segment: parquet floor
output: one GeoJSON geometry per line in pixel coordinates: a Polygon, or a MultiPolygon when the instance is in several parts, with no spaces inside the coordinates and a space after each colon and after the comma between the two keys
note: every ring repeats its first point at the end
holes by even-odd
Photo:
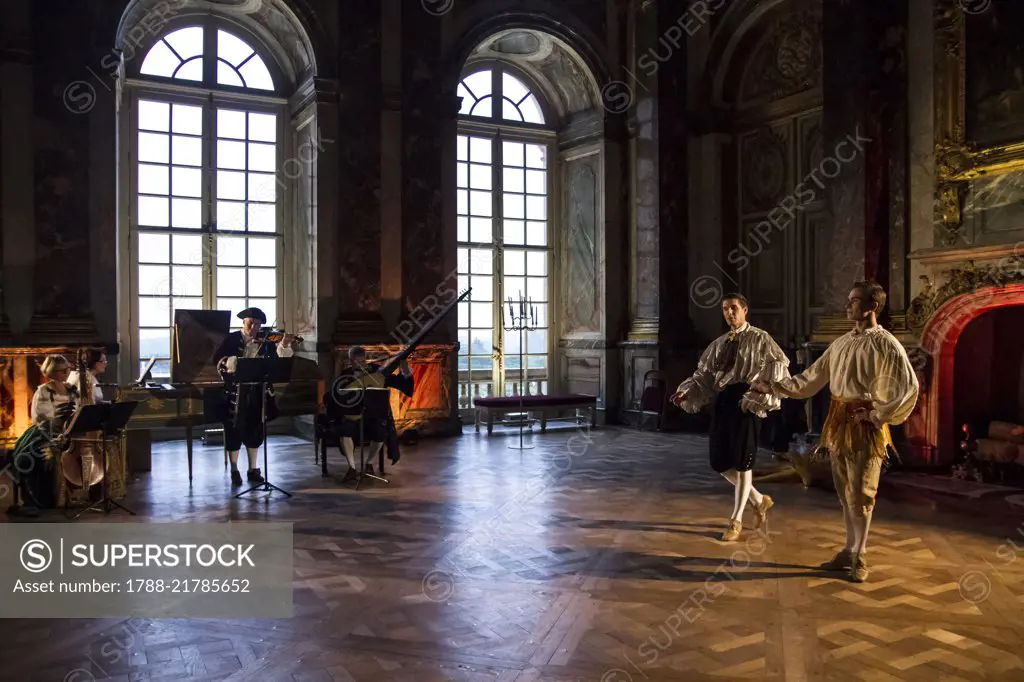
{"type": "MultiPolygon", "coordinates": [[[[319,476],[310,444],[283,436],[271,440],[271,479],[296,495],[234,500],[219,448],[198,449],[195,484],[188,486],[183,443],[159,444],[152,471],[132,484],[129,503],[141,516],[93,517],[107,522],[269,520],[295,523],[294,618],[276,620],[26,620],[0,622],[0,679],[22,682],[202,680],[318,682],[322,681],[601,682],[740,680],[915,682],[1024,679],[1024,519],[976,520],[885,500],[884,481],[870,543],[871,578],[859,586],[813,569],[843,542],[842,521],[834,493],[782,483],[760,486],[776,499],[768,538],[746,531],[740,542],[726,545],[717,539],[732,505],[732,489],[708,468],[704,438],[606,428],[593,432],[590,444],[572,429],[535,436],[533,450],[511,450],[506,436],[474,434],[407,447],[388,484],[356,491],[319,476]]],[[[344,470],[335,451],[333,473],[344,470]]]]}

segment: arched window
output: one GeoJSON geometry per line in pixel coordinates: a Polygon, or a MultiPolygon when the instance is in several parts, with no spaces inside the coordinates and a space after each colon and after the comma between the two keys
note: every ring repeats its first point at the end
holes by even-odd
{"type": "Polygon", "coordinates": [[[459,287],[473,287],[469,302],[460,304],[458,317],[459,337],[460,408],[469,409],[476,396],[519,394],[524,364],[526,372],[523,390],[529,395],[547,393],[550,361],[549,317],[551,250],[549,203],[553,132],[545,126],[546,117],[536,94],[506,65],[470,66],[456,90],[461,100],[457,146],[457,210],[459,287]],[[509,298],[516,315],[519,297],[528,299],[536,310],[536,329],[524,333],[525,347],[521,347],[520,332],[503,330],[511,325],[509,298]]]}
{"type": "Polygon", "coordinates": [[[130,253],[130,342],[132,362],[138,367],[155,357],[154,378],[169,378],[174,312],[179,309],[230,309],[233,329],[242,323],[234,315],[252,305],[264,309],[270,325],[278,321],[283,308],[279,297],[284,234],[281,201],[283,185],[276,171],[281,167],[285,99],[280,96],[280,79],[273,65],[239,29],[220,25],[209,17],[169,31],[148,48],[135,74],[129,74],[122,112],[127,156],[127,204],[130,253]]]}

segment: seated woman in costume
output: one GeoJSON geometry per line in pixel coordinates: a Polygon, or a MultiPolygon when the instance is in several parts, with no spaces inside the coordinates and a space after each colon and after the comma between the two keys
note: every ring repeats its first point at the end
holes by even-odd
{"type": "Polygon", "coordinates": [[[46,357],[40,369],[41,373],[47,380],[36,389],[31,404],[31,415],[33,423],[22,435],[15,445],[12,457],[15,471],[19,474],[19,484],[24,503],[23,511],[30,512],[35,508],[53,508],[57,502],[55,479],[55,458],[58,441],[74,411],[78,397],[76,389],[67,382],[71,364],[61,355],[51,355],[46,357]]]}
{"type": "MultiPolygon", "coordinates": [[[[105,402],[104,395],[102,389],[99,385],[99,381],[98,377],[104,373],[107,365],[107,357],[103,350],[97,349],[91,349],[87,351],[87,385],[92,389],[93,401],[96,404],[105,402]]],[[[73,369],[67,379],[67,383],[72,386],[77,387],[79,383],[79,372],[73,369]]]]}

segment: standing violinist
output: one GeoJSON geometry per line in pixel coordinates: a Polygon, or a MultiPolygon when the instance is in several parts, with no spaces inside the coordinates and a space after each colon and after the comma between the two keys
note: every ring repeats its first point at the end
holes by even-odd
{"type": "MultiPolygon", "coordinates": [[[[236,370],[237,358],[285,358],[294,355],[295,335],[285,334],[278,343],[271,343],[260,333],[262,325],[266,324],[266,314],[258,308],[250,307],[236,314],[242,321],[241,330],[230,333],[225,337],[213,358],[218,368],[225,377],[234,405],[235,414],[226,414],[223,424],[225,443],[229,454],[232,484],[237,487],[243,483],[237,464],[240,448],[244,444],[247,450],[248,462],[247,480],[255,484],[264,483],[261,471],[257,466],[258,452],[266,437],[262,415],[263,406],[262,397],[257,386],[245,384],[232,388],[230,384],[230,377],[236,370]]],[[[271,412],[273,397],[273,387],[268,384],[268,416],[271,412]]]]}

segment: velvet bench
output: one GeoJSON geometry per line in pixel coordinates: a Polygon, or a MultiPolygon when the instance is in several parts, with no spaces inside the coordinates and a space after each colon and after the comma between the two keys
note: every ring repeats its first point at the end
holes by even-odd
{"type": "MultiPolygon", "coordinates": [[[[475,414],[475,430],[479,432],[481,421],[486,421],[488,435],[492,433],[495,416],[500,417],[508,413],[539,413],[542,432],[546,431],[549,413],[570,409],[585,409],[589,411],[591,427],[596,427],[596,396],[581,394],[565,394],[563,395],[542,395],[524,396],[521,403],[519,396],[490,397],[479,397],[474,400],[475,414]]],[[[558,421],[556,417],[549,421],[558,421]]],[[[578,416],[570,419],[578,420],[578,416]]]]}

